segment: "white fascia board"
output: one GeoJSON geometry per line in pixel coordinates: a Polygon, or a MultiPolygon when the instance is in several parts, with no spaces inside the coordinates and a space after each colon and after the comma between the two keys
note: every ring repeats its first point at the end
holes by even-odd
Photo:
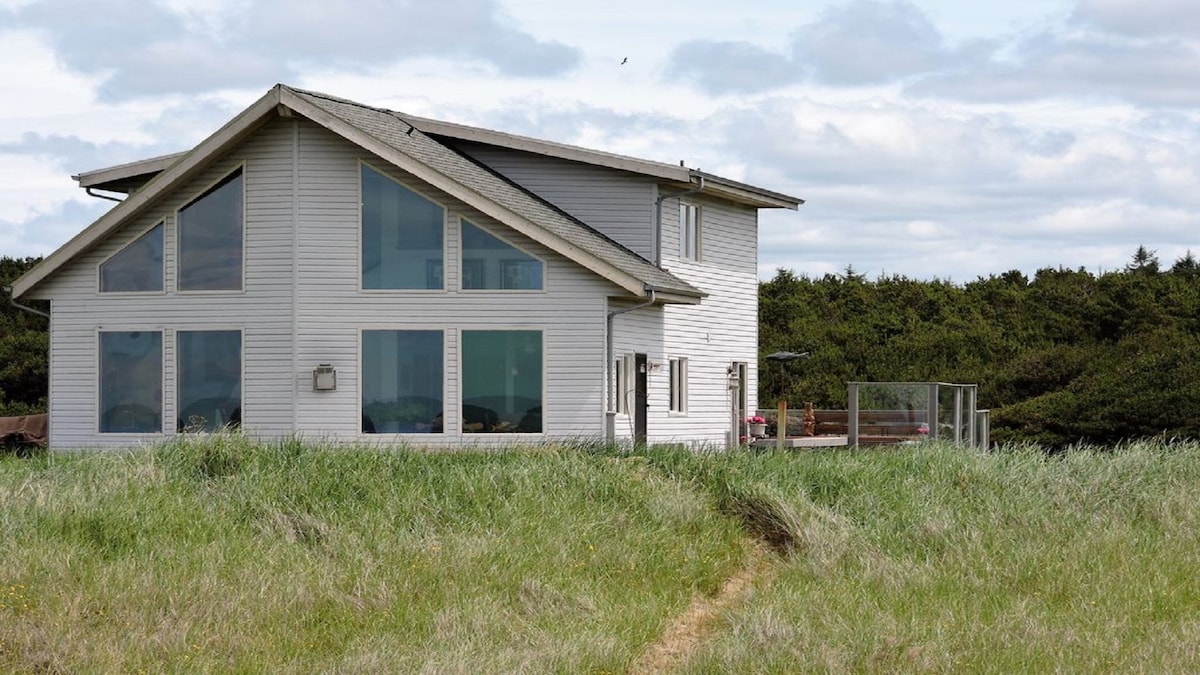
{"type": "Polygon", "coordinates": [[[140,211],[181,180],[205,166],[211,158],[238,142],[261,122],[274,113],[281,88],[277,85],[261,98],[211,135],[153,179],[141,190],[136,191],[43,260],[13,283],[13,298],[20,297],[76,256],[84,252],[130,218],[135,217],[140,211]]]}
{"type": "Polygon", "coordinates": [[[160,172],[188,153],[180,152],[141,160],[125,164],[108,167],[81,173],[72,177],[81,187],[85,188],[147,174],[160,172]]]}
{"type": "Polygon", "coordinates": [[[285,89],[281,93],[281,102],[305,117],[384,159],[421,180],[447,193],[586,268],[639,297],[645,295],[645,282],[615,267],[480,194],[472,189],[398,150],[335,115],[307,102],[285,89]]]}
{"type": "Polygon", "coordinates": [[[801,199],[737,184],[733,184],[723,179],[705,174],[705,189],[701,192],[717,195],[736,202],[747,204],[760,208],[783,208],[795,210],[805,201],[801,199]]]}

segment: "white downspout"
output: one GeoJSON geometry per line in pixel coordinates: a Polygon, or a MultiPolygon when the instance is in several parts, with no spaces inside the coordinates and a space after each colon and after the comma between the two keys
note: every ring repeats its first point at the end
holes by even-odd
{"type": "Polygon", "coordinates": [[[49,319],[51,318],[50,314],[34,308],[18,303],[12,295],[12,286],[4,286],[3,289],[9,296],[11,305],[21,310],[41,316],[49,319]]]}

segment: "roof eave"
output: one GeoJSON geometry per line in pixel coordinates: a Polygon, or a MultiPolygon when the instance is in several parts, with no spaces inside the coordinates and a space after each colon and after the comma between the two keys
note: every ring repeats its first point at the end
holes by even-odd
{"type": "Polygon", "coordinates": [[[688,181],[689,168],[611,153],[504,132],[408,115],[403,118],[411,123],[419,130],[431,135],[439,135],[459,140],[476,142],[621,170],[667,180],[688,181]]]}
{"type": "Polygon", "coordinates": [[[705,183],[705,191],[723,196],[732,200],[761,208],[783,208],[796,211],[806,201],[800,198],[764,189],[697,170],[691,173],[697,179],[702,178],[705,183]]]}
{"type": "Polygon", "coordinates": [[[81,173],[71,177],[83,188],[92,188],[118,192],[126,192],[125,186],[131,179],[135,180],[145,177],[146,182],[172,165],[187,153],[179,152],[81,173]]]}

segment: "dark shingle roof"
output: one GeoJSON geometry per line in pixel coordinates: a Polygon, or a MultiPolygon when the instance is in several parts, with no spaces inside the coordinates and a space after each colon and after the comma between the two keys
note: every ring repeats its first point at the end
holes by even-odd
{"type": "Polygon", "coordinates": [[[578,248],[618,270],[636,278],[658,291],[702,298],[704,293],[540,198],[420,131],[405,121],[401,113],[371,107],[323,94],[288,88],[298,97],[439,173],[465,188],[472,191],[545,230],[549,234],[578,248]]]}

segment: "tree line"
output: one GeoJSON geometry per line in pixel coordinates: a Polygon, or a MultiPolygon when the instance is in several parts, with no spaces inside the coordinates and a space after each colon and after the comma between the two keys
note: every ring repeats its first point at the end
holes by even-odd
{"type": "Polygon", "coordinates": [[[810,400],[819,408],[845,408],[848,381],[940,381],[979,385],[979,407],[992,410],[992,439],[997,442],[1033,442],[1054,447],[1080,442],[1106,444],[1142,437],[1200,438],[1200,264],[1190,252],[1163,270],[1154,252],[1140,246],[1124,269],[1094,274],[1083,269],[1043,268],[1030,278],[1016,270],[962,284],[884,276],[871,281],[849,268],[842,274],[812,278],[781,269],[772,280],[760,284],[760,354],[782,351],[811,352],[811,359],[783,367],[763,362],[760,373],[760,401],[775,401],[783,394],[794,404],[810,400]]]}
{"type": "MultiPolygon", "coordinates": [[[[819,408],[846,408],[848,381],[936,381],[979,384],[979,407],[992,409],[992,439],[998,442],[1033,442],[1053,446],[1082,442],[1108,444],[1141,437],[1200,438],[1200,264],[1190,252],[1165,270],[1152,251],[1140,247],[1123,269],[1102,273],[1062,268],[1041,269],[1031,278],[1015,270],[959,285],[941,280],[923,281],[892,275],[869,280],[848,267],[842,274],[807,277],[782,268],[771,280],[760,283],[760,354],[779,351],[810,352],[812,358],[785,366],[761,362],[759,401],[772,402],[784,395],[794,406],[810,400],[819,408]]],[[[46,411],[48,390],[48,320],[12,306],[6,293],[0,301],[0,417],[46,411]]],[[[41,259],[0,257],[0,286],[7,286],[41,259]]],[[[46,312],[46,303],[26,302],[46,312]]]]}
{"type": "MultiPolygon", "coordinates": [[[[7,292],[0,292],[0,416],[14,416],[46,412],[48,391],[48,319],[20,309],[13,305],[7,292]]],[[[0,287],[10,286],[14,281],[40,261],[41,257],[13,258],[5,256],[0,258],[0,287]]],[[[22,302],[44,312],[49,311],[48,302],[22,302]]]]}

